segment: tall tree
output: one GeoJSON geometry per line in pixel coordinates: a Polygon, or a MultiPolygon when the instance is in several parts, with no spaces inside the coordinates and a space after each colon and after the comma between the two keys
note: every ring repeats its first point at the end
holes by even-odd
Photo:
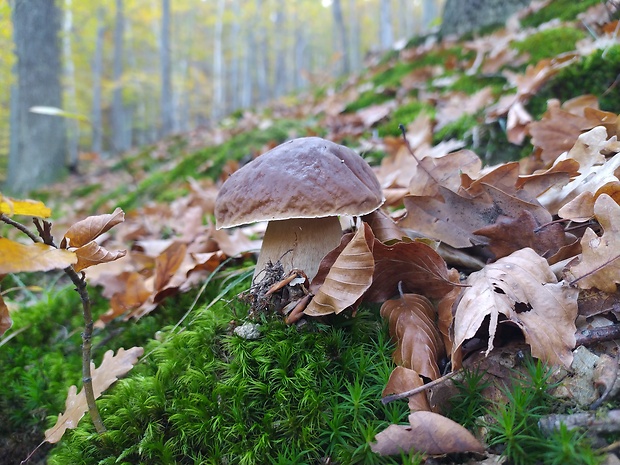
{"type": "Polygon", "coordinates": [[[112,98],[111,119],[112,139],[112,149],[115,153],[119,153],[127,149],[125,141],[125,110],[123,104],[123,87],[122,82],[123,74],[124,25],[125,21],[123,7],[123,0],[116,0],[116,11],[114,39],[113,74],[114,88],[112,98]]]}
{"type": "Polygon", "coordinates": [[[211,110],[211,118],[215,124],[224,113],[224,82],[223,77],[224,73],[223,60],[223,29],[225,5],[225,0],[218,0],[216,21],[214,31],[213,69],[213,94],[211,110]]]}
{"type": "Polygon", "coordinates": [[[340,55],[339,58],[341,65],[338,74],[348,74],[350,69],[349,67],[350,63],[349,53],[349,49],[347,41],[347,32],[345,26],[344,17],[340,0],[333,0],[332,5],[332,11],[334,27],[334,31],[336,40],[336,49],[340,55]]]}
{"type": "MultiPolygon", "coordinates": [[[[64,9],[63,32],[62,36],[63,44],[64,71],[66,92],[65,106],[68,111],[72,113],[77,113],[77,100],[75,76],[75,66],[73,58],[72,41],[73,18],[72,7],[72,0],[64,0],[64,9]]],[[[66,122],[68,129],[68,163],[71,169],[76,170],[78,165],[79,137],[79,121],[75,119],[71,119],[66,122]]]]}
{"type": "Polygon", "coordinates": [[[91,123],[92,131],[91,150],[95,153],[100,154],[103,149],[103,126],[102,103],[102,87],[103,65],[103,52],[105,28],[105,10],[101,7],[97,9],[97,20],[95,46],[94,54],[91,65],[92,73],[92,92],[91,123]]]}
{"type": "Polygon", "coordinates": [[[386,50],[391,48],[394,42],[393,33],[392,23],[391,0],[380,0],[380,16],[379,20],[380,40],[380,45],[382,50],[386,50]]]}
{"type": "Polygon", "coordinates": [[[66,153],[67,149],[64,118],[34,113],[30,111],[31,107],[38,106],[62,107],[62,91],[60,77],[62,73],[60,39],[61,15],[53,0],[15,0],[12,16],[13,20],[15,49],[17,57],[17,92],[14,109],[18,115],[12,119],[11,134],[12,139],[6,188],[12,193],[23,193],[40,185],[55,181],[63,174],[66,166],[66,153]]]}
{"type": "Polygon", "coordinates": [[[162,0],[162,17],[161,40],[160,52],[161,72],[161,131],[162,135],[168,135],[173,131],[174,123],[173,95],[172,93],[170,36],[170,0],[162,0]]]}

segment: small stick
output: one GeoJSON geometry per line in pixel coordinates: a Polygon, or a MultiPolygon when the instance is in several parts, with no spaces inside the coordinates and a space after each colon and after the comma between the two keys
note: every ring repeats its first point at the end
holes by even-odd
{"type": "Polygon", "coordinates": [[[390,395],[386,396],[381,399],[382,404],[386,404],[393,401],[407,398],[419,393],[426,391],[426,390],[441,384],[459,374],[461,373],[461,369],[451,372],[424,385],[405,392],[390,395]]]}

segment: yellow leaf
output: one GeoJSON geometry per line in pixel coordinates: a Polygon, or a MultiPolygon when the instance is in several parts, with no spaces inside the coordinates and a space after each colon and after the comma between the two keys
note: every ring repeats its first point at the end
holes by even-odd
{"type": "Polygon", "coordinates": [[[9,216],[16,215],[23,215],[43,218],[47,218],[51,216],[51,210],[40,201],[28,200],[18,200],[3,196],[0,193],[0,212],[9,216]]]}
{"type": "Polygon", "coordinates": [[[37,243],[26,245],[4,238],[0,238],[0,274],[23,272],[46,271],[54,269],[62,269],[74,264],[78,261],[75,253],[70,251],[58,249],[41,243],[37,243]]]}

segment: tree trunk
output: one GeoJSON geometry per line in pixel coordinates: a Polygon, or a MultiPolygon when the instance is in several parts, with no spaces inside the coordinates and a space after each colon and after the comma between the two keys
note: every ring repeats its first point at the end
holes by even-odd
{"type": "Polygon", "coordinates": [[[461,35],[467,32],[473,31],[485,26],[496,24],[503,24],[509,16],[518,10],[530,4],[531,0],[515,0],[511,1],[499,0],[446,0],[443,13],[441,31],[443,35],[461,35]]]}
{"type": "Polygon", "coordinates": [[[357,5],[356,0],[348,0],[349,30],[349,44],[350,68],[352,71],[356,71],[360,69],[362,60],[361,54],[360,31],[360,20],[357,11],[357,5]]]}
{"type": "Polygon", "coordinates": [[[113,153],[118,154],[127,149],[125,142],[125,113],[123,105],[123,85],[122,85],[124,46],[124,23],[123,0],[116,0],[116,13],[114,39],[113,74],[114,88],[112,97],[111,118],[111,128],[112,132],[111,137],[113,153]]]}
{"type": "Polygon", "coordinates": [[[91,122],[92,130],[91,149],[94,153],[101,154],[103,149],[103,126],[102,103],[102,86],[103,64],[103,51],[105,28],[105,10],[102,8],[97,8],[97,28],[96,35],[95,50],[91,66],[92,70],[92,86],[93,90],[92,99],[91,122]]]}
{"type": "Polygon", "coordinates": [[[10,192],[18,194],[55,181],[64,173],[66,165],[66,143],[65,122],[63,118],[32,113],[29,109],[34,106],[46,106],[62,108],[62,91],[60,77],[62,73],[60,41],[59,36],[61,21],[60,12],[51,0],[19,0],[14,3],[13,17],[15,49],[17,57],[17,99],[15,108],[18,114],[12,119],[11,136],[11,149],[6,187],[10,192]]]}
{"type": "Polygon", "coordinates": [[[213,95],[211,105],[211,115],[212,123],[216,125],[223,114],[224,96],[223,69],[223,28],[225,0],[218,0],[216,21],[214,31],[213,64],[213,95]]]}
{"type": "Polygon", "coordinates": [[[160,55],[161,73],[161,133],[164,137],[173,131],[174,123],[174,118],[171,72],[170,28],[170,0],[162,0],[162,18],[161,41],[160,55]]]}
{"type": "Polygon", "coordinates": [[[394,40],[393,37],[393,31],[391,22],[392,18],[391,9],[391,0],[381,0],[380,5],[380,19],[379,23],[380,37],[380,44],[382,50],[387,50],[392,48],[394,40]]]}
{"type": "Polygon", "coordinates": [[[437,4],[437,0],[424,0],[423,4],[422,21],[422,30],[426,32],[430,30],[434,21],[436,20],[439,14],[437,4]]]}
{"type": "MultiPolygon", "coordinates": [[[[65,106],[67,111],[74,114],[77,113],[77,103],[75,73],[75,67],[73,59],[72,44],[71,38],[73,30],[72,0],[64,0],[63,40],[64,70],[67,100],[65,106]]],[[[71,170],[77,170],[78,162],[79,140],[79,121],[76,119],[68,119],[66,123],[68,127],[68,164],[71,170]]]]}
{"type": "Polygon", "coordinates": [[[256,0],[255,42],[256,46],[252,49],[254,53],[257,84],[257,103],[263,103],[269,99],[269,58],[267,54],[267,31],[264,23],[263,10],[263,0],[256,0]]]}
{"type": "Polygon", "coordinates": [[[349,65],[349,50],[347,42],[347,32],[345,26],[341,2],[340,0],[333,0],[332,5],[334,32],[336,40],[336,49],[340,55],[339,59],[341,64],[340,68],[337,72],[338,75],[344,75],[348,74],[350,70],[349,65]]]}

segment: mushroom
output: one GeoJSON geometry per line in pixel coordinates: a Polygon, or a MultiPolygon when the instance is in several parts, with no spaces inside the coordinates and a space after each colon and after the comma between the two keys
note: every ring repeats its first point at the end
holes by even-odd
{"type": "Polygon", "coordinates": [[[286,273],[294,268],[303,270],[310,281],[316,275],[321,259],[339,244],[342,234],[339,215],[361,216],[370,213],[380,207],[384,201],[380,185],[374,173],[365,160],[349,148],[318,137],[308,137],[290,140],[265,153],[232,174],[222,185],[215,203],[216,229],[228,228],[260,221],[269,221],[254,274],[254,279],[270,263],[281,262],[286,273]]]}

